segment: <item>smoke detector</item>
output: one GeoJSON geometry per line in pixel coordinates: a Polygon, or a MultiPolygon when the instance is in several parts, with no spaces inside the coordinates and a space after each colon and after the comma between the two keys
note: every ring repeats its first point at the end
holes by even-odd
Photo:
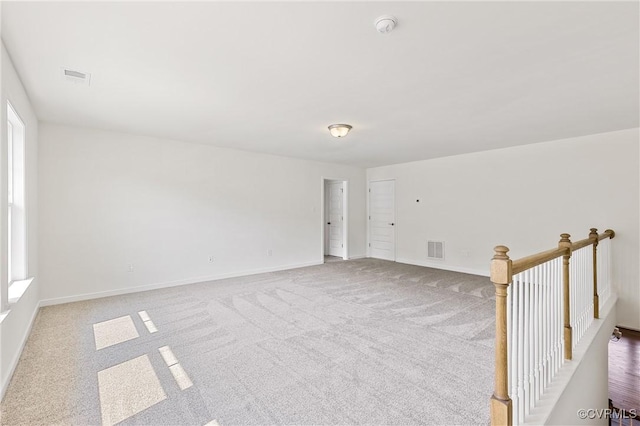
{"type": "Polygon", "coordinates": [[[383,15],[378,17],[375,22],[375,26],[378,32],[385,34],[391,32],[395,27],[397,23],[397,19],[390,15],[383,15]]]}

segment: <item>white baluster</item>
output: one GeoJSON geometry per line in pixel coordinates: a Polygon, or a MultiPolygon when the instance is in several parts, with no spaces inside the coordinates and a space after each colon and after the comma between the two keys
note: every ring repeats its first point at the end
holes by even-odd
{"type": "Polygon", "coordinates": [[[519,274],[519,301],[518,336],[518,422],[521,423],[524,421],[524,397],[523,393],[524,389],[524,384],[523,380],[525,372],[524,360],[525,348],[524,349],[525,341],[524,337],[525,331],[525,306],[524,302],[525,286],[521,279],[522,274],[519,274]]]}
{"type": "Polygon", "coordinates": [[[509,359],[510,365],[510,378],[511,383],[510,387],[511,391],[510,395],[512,399],[512,415],[514,423],[518,423],[519,415],[518,417],[519,409],[518,382],[519,378],[518,369],[518,333],[519,315],[521,311],[519,309],[519,294],[520,284],[518,281],[518,277],[517,275],[513,277],[513,281],[511,286],[512,304],[512,318],[510,331],[511,335],[511,346],[509,347],[510,355],[509,359]]]}
{"type": "Polygon", "coordinates": [[[536,266],[533,270],[533,282],[534,290],[533,288],[534,297],[533,301],[534,305],[533,314],[534,314],[533,331],[534,344],[533,351],[534,356],[532,365],[533,371],[533,392],[531,406],[533,407],[540,396],[540,376],[538,372],[540,365],[540,336],[541,332],[540,327],[540,321],[541,317],[540,312],[540,278],[538,274],[540,268],[536,266]]]}

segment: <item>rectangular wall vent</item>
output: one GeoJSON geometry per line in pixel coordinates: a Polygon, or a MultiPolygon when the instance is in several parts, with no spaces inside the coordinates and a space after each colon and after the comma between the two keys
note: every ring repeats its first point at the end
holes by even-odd
{"type": "Polygon", "coordinates": [[[61,68],[63,80],[78,84],[89,85],[90,83],[91,74],[67,68],[61,68]]]}
{"type": "Polygon", "coordinates": [[[427,241],[427,257],[430,259],[435,259],[444,260],[444,241],[427,241]]]}
{"type": "Polygon", "coordinates": [[[65,76],[83,79],[87,78],[86,77],[86,75],[87,74],[76,71],[65,69],[64,72],[65,76]]]}

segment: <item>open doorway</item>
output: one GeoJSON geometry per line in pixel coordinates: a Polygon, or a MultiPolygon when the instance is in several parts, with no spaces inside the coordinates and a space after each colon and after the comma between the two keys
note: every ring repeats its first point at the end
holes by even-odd
{"type": "Polygon", "coordinates": [[[336,261],[346,260],[348,251],[348,222],[347,218],[348,184],[348,180],[323,178],[322,193],[322,254],[325,263],[336,261]]]}

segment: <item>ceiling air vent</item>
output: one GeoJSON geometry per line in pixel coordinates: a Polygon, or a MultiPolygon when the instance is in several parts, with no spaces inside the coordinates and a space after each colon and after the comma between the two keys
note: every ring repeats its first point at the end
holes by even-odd
{"type": "Polygon", "coordinates": [[[435,259],[444,260],[444,241],[427,241],[427,257],[430,259],[435,259]]]}
{"type": "Polygon", "coordinates": [[[90,83],[91,74],[79,71],[66,68],[62,68],[62,76],[64,80],[77,84],[89,85],[90,83]]]}

